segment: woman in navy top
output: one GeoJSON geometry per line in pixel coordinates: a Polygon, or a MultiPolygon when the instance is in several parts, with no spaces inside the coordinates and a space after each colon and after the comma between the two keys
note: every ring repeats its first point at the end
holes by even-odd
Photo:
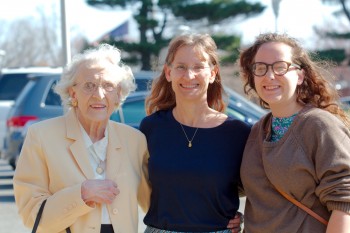
{"type": "Polygon", "coordinates": [[[239,171],[246,140],[250,131],[250,127],[241,121],[230,119],[224,112],[226,107],[222,98],[223,90],[220,73],[216,45],[212,38],[208,35],[191,34],[178,36],[171,41],[161,75],[153,83],[151,93],[146,102],[148,116],[141,122],[140,130],[146,135],[150,155],[149,162],[149,182],[152,187],[151,206],[145,217],[144,221],[147,226],[146,232],[240,232],[239,226],[228,230],[230,219],[234,219],[239,207],[238,187],[240,182],[239,171]]]}

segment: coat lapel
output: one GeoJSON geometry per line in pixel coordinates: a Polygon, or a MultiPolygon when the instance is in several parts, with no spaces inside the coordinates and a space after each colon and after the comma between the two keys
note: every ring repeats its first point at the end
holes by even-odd
{"type": "Polygon", "coordinates": [[[87,151],[85,143],[83,139],[78,120],[76,116],[74,108],[68,111],[68,112],[65,116],[66,127],[67,131],[67,138],[73,140],[72,144],[70,145],[70,149],[73,156],[79,167],[87,179],[94,179],[94,173],[91,166],[88,156],[88,151],[87,151]]]}
{"type": "Polygon", "coordinates": [[[117,126],[113,125],[109,122],[108,125],[108,135],[107,158],[106,163],[107,161],[106,178],[113,180],[114,180],[116,179],[123,160],[123,157],[126,156],[124,151],[122,147],[121,136],[117,126]]]}

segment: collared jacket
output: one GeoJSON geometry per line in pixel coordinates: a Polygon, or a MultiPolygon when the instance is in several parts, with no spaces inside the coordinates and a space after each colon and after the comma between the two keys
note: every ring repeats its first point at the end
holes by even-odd
{"type": "Polygon", "coordinates": [[[276,187],[293,197],[324,218],[329,219],[332,210],[339,210],[350,214],[350,135],[349,130],[339,119],[329,112],[306,105],[296,117],[283,137],[278,142],[271,142],[271,112],[253,126],[245,148],[241,169],[241,177],[246,196],[245,215],[245,233],[290,233],[294,232],[303,233],[315,232],[319,233],[326,232],[326,227],[322,224],[285,198],[277,191],[276,187]]]}
{"type": "MultiPolygon", "coordinates": [[[[47,199],[43,214],[39,224],[38,232],[52,233],[65,232],[65,228],[70,227],[72,233],[99,233],[101,224],[101,204],[92,209],[83,202],[81,195],[81,184],[88,179],[94,179],[94,172],[90,163],[89,157],[76,115],[74,110],[70,110],[66,115],[36,123],[29,128],[20,156],[14,177],[14,189],[15,199],[19,214],[27,227],[32,228],[38,211],[43,200],[47,199]]],[[[147,180],[148,153],[145,136],[139,131],[126,125],[110,121],[107,125],[109,134],[107,150],[107,158],[106,179],[110,179],[116,182],[120,191],[113,203],[106,206],[115,232],[127,233],[136,233],[138,225],[138,203],[145,211],[149,208],[150,190],[147,180]]]]}

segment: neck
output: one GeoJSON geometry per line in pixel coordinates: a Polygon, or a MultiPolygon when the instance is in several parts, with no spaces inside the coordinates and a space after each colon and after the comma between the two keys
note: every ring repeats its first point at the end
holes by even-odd
{"type": "Polygon", "coordinates": [[[215,112],[214,110],[208,107],[208,105],[197,106],[189,105],[191,106],[177,105],[173,110],[173,115],[176,120],[181,124],[193,127],[205,127],[205,126],[215,112]]]}
{"type": "Polygon", "coordinates": [[[299,112],[303,107],[304,106],[296,102],[295,103],[282,106],[276,106],[270,105],[270,108],[273,116],[276,117],[289,117],[299,112]]]}

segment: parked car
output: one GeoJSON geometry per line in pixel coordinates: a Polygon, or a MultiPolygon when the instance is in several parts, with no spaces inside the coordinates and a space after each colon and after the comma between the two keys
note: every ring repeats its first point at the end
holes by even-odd
{"type": "Polygon", "coordinates": [[[0,152],[4,151],[3,150],[3,145],[6,129],[7,116],[9,111],[11,107],[14,103],[16,98],[28,82],[31,77],[38,75],[60,73],[62,69],[58,68],[38,67],[31,67],[29,68],[2,69],[0,75],[0,152]]]}
{"type": "MultiPolygon", "coordinates": [[[[53,87],[60,77],[61,73],[61,70],[41,69],[36,69],[37,73],[34,73],[34,69],[23,69],[23,75],[18,75],[19,71],[13,72],[6,71],[6,76],[7,84],[0,86],[13,90],[8,94],[12,100],[7,105],[6,117],[3,117],[3,136],[0,142],[3,141],[3,150],[1,157],[9,162],[12,167],[15,168],[18,156],[24,140],[27,130],[30,125],[39,121],[58,116],[63,115],[63,109],[61,105],[60,97],[53,91],[53,87]],[[44,75],[44,72],[39,75],[39,71],[45,71],[49,73],[55,73],[55,75],[44,75]],[[14,80],[17,80],[18,86],[15,85],[14,80]],[[12,77],[9,73],[14,74],[12,77]],[[16,89],[11,87],[12,84],[16,89]],[[9,79],[10,75],[13,79],[9,79]]],[[[150,82],[152,81],[154,73],[150,71],[141,71],[135,73],[135,82],[137,86],[136,92],[147,90],[150,82]]],[[[113,117],[116,120],[120,122],[124,122],[124,116],[116,116],[116,112],[113,117]]],[[[130,125],[137,127],[137,123],[130,122],[130,125]]],[[[136,116],[143,116],[146,114],[144,113],[136,116]]],[[[132,119],[126,118],[127,121],[132,119]]],[[[4,97],[6,92],[3,92],[4,97]]],[[[128,103],[129,99],[125,101],[128,103]]],[[[122,109],[120,113],[122,114],[122,109]]]]}
{"type": "Polygon", "coordinates": [[[350,117],[350,96],[345,96],[347,97],[341,97],[340,100],[343,105],[342,108],[343,106],[343,108],[348,114],[350,117]]]}
{"type": "Polygon", "coordinates": [[[232,117],[242,120],[251,125],[252,125],[257,122],[260,118],[268,112],[268,111],[262,108],[258,105],[249,100],[235,91],[227,87],[224,87],[225,91],[228,96],[228,103],[227,114],[232,117]]]}
{"type": "Polygon", "coordinates": [[[350,96],[345,96],[347,97],[341,97],[340,99],[343,104],[350,106],[350,96]]]}

